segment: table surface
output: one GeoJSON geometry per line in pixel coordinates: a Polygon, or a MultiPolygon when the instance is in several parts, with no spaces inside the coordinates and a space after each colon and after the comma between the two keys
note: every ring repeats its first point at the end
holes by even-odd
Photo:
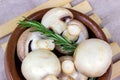
{"type": "MultiPolygon", "coordinates": [[[[97,13],[101,18],[103,22],[101,25],[103,27],[107,27],[111,34],[112,34],[112,39],[110,40],[118,42],[120,45],[120,41],[118,36],[120,33],[120,0],[88,0],[93,8],[93,11],[91,12],[97,13]]],[[[0,0],[0,25],[3,24],[13,18],[14,18],[19,15],[25,12],[26,11],[31,9],[41,4],[42,3],[48,1],[46,0],[0,0]]],[[[6,78],[4,68],[4,52],[1,47],[1,45],[0,47],[0,80],[6,80],[6,78]]],[[[7,41],[8,41],[8,40],[10,36],[10,35],[5,37],[1,39],[0,40],[0,45],[3,43],[7,41]]],[[[72,3],[72,5],[74,5],[82,1],[83,0],[74,0],[72,3]]],[[[120,80],[120,76],[118,76],[115,80],[120,80]]]]}

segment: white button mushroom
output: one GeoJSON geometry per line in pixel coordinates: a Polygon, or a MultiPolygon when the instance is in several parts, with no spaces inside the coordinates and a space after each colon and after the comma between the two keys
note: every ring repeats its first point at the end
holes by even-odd
{"type": "Polygon", "coordinates": [[[106,72],[110,65],[112,60],[112,51],[110,45],[106,42],[102,40],[98,39],[90,39],[86,40],[79,44],[79,45],[76,49],[74,55],[74,61],[76,69],[85,75],[89,77],[99,77],[101,76],[106,72]]]}
{"type": "Polygon", "coordinates": [[[77,71],[76,70],[73,62],[73,58],[70,56],[63,56],[59,58],[61,62],[61,66],[62,70],[61,76],[62,80],[67,80],[68,79],[69,80],[69,78],[73,80],[87,80],[88,78],[88,77],[84,75],[77,71]]]}
{"type": "Polygon", "coordinates": [[[54,75],[48,75],[42,80],[58,80],[56,76],[54,75]]]}
{"type": "Polygon", "coordinates": [[[30,51],[40,49],[40,48],[43,49],[53,50],[55,47],[55,43],[54,45],[53,40],[47,39],[46,38],[46,37],[42,35],[38,32],[30,32],[34,29],[31,28],[29,29],[27,29],[27,30],[23,32],[18,41],[17,46],[17,54],[20,60],[22,61],[30,51]]]}
{"type": "Polygon", "coordinates": [[[41,22],[46,28],[50,28],[51,29],[55,32],[60,34],[65,30],[67,25],[66,22],[67,22],[72,19],[73,19],[73,15],[68,9],[62,8],[58,7],[60,8],[54,8],[48,11],[43,17],[41,21],[41,22]]]}
{"type": "Polygon", "coordinates": [[[27,80],[43,80],[44,77],[50,74],[53,75],[58,76],[60,74],[61,70],[61,68],[59,60],[55,54],[48,50],[38,49],[40,50],[36,50],[29,53],[25,58],[22,63],[22,68],[21,66],[22,72],[24,76],[27,80]]]}
{"type": "MultiPolygon", "coordinates": [[[[82,24],[80,21],[74,19],[74,20],[71,20],[68,24],[69,27],[70,25],[76,25],[73,27],[77,26],[76,29],[75,28],[73,29],[73,28],[68,28],[70,30],[68,32],[73,34],[74,31],[74,35],[76,33],[76,35],[74,36],[75,39],[77,44],[79,44],[81,42],[85,40],[88,38],[88,31],[87,31],[87,28],[85,27],[85,25],[82,24]],[[80,28],[80,30],[77,27],[79,27],[80,28]],[[76,30],[76,29],[78,29],[76,30]],[[74,29],[75,29],[75,30],[74,29]],[[78,39],[78,40],[77,40],[78,39]]],[[[72,34],[71,36],[73,36],[72,34]]]]}
{"type": "MultiPolygon", "coordinates": [[[[83,41],[87,39],[88,37],[88,32],[85,26],[86,25],[83,25],[80,21],[73,19],[75,20],[71,20],[69,23],[68,21],[67,28],[63,33],[62,36],[66,37],[65,38],[74,42],[77,44],[78,44],[83,41]]],[[[56,49],[60,52],[66,54],[70,53],[70,52],[68,49],[67,51],[63,50],[60,46],[57,46],[56,49]]]]}

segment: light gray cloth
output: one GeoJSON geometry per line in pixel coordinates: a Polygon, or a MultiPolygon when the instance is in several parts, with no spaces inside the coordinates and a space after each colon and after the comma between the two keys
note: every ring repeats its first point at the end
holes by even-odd
{"type": "MultiPolygon", "coordinates": [[[[120,44],[119,36],[120,34],[120,0],[88,0],[93,8],[93,12],[98,14],[101,18],[103,22],[101,25],[103,27],[107,27],[111,33],[112,35],[112,40],[118,42],[120,44]]],[[[0,24],[2,24],[19,15],[25,12],[26,11],[31,9],[37,6],[46,1],[48,0],[0,0],[0,24]]],[[[4,53],[1,47],[0,48],[0,80],[6,80],[4,68],[4,53]]],[[[9,36],[6,37],[1,39],[0,40],[0,45],[4,42],[6,42],[9,38],[9,36]]],[[[71,3],[74,4],[79,4],[77,3],[83,0],[73,0],[75,1],[71,3]]],[[[118,76],[115,80],[120,80],[120,77],[118,76]]]]}

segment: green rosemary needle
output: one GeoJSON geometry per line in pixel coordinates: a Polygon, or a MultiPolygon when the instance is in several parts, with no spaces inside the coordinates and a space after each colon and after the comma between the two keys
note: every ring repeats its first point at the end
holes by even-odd
{"type": "Polygon", "coordinates": [[[37,21],[19,21],[19,23],[17,24],[19,24],[23,27],[34,28],[34,31],[40,32],[41,33],[50,39],[54,40],[54,43],[57,45],[62,46],[60,47],[64,50],[70,50],[70,52],[74,52],[75,48],[76,48],[77,44],[69,40],[68,40],[62,36],[48,29],[43,25],[39,22],[37,21]]]}

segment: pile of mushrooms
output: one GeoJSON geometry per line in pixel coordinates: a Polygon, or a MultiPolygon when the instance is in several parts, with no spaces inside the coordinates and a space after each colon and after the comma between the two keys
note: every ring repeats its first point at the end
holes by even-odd
{"type": "Polygon", "coordinates": [[[21,61],[26,57],[28,53],[34,50],[41,49],[53,50],[55,47],[55,43],[54,45],[53,40],[47,39],[45,36],[38,32],[30,32],[33,31],[33,30],[34,29],[31,28],[27,29],[27,30],[23,32],[18,41],[17,46],[17,54],[19,58],[21,61]]]}
{"type": "MultiPolygon", "coordinates": [[[[43,16],[43,17],[41,21],[42,24],[47,28],[52,30],[57,33],[62,35],[63,36],[67,39],[72,41],[78,44],[82,41],[88,38],[88,32],[86,28],[80,21],[73,19],[74,17],[72,13],[67,9],[63,8],[54,8],[50,10],[43,16]]],[[[66,54],[71,53],[68,51],[64,51],[63,48],[62,50],[60,46],[56,46],[55,48],[60,52],[66,54]]]]}
{"type": "Polygon", "coordinates": [[[73,56],[68,56],[65,54],[69,54],[69,51],[64,51],[60,46],[56,46],[54,42],[55,41],[48,38],[42,34],[37,32],[30,32],[34,29],[30,28],[23,32],[18,41],[17,48],[17,54],[22,63],[21,69],[22,71],[23,76],[28,80],[88,80],[89,77],[99,77],[103,75],[106,72],[110,65],[112,60],[112,51],[110,45],[106,42],[102,40],[94,38],[92,39],[88,39],[88,32],[85,26],[80,21],[76,20],[75,20],[73,15],[68,9],[62,8],[54,8],[50,10],[42,17],[41,23],[47,28],[51,30],[52,30],[58,34],[61,34],[61,36],[65,37],[65,38],[74,42],[79,45],[76,48],[73,56]],[[55,48],[57,50],[62,54],[64,54],[64,56],[58,57],[52,52],[55,48]]]}

